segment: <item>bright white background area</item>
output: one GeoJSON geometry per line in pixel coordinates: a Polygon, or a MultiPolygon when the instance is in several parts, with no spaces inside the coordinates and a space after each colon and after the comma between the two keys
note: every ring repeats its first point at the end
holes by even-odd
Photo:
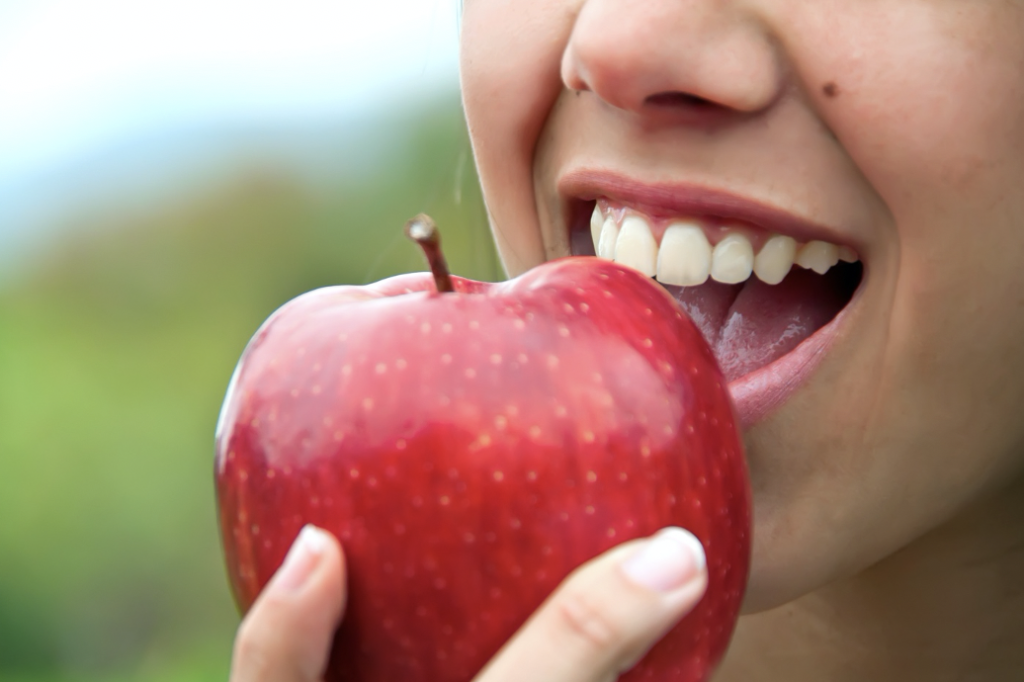
{"type": "Polygon", "coordinates": [[[388,106],[401,106],[412,95],[457,88],[457,0],[0,0],[0,245],[22,225],[33,204],[48,201],[40,190],[48,178],[129,142],[198,129],[239,125],[279,125],[353,115],[388,106]]]}

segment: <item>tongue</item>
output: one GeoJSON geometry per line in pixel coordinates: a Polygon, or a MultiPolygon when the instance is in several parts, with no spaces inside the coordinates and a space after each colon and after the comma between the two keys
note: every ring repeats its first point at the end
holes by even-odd
{"type": "Polygon", "coordinates": [[[817,275],[811,271],[795,268],[780,285],[768,285],[753,277],[743,284],[727,285],[711,281],[697,287],[666,287],[700,329],[711,347],[728,381],[732,381],[768,364],[787,353],[833,318],[849,300],[836,278],[817,275]]]}

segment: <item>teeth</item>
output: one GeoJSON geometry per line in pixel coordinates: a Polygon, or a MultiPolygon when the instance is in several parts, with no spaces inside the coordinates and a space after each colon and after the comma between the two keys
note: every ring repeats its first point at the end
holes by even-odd
{"type": "Polygon", "coordinates": [[[601,229],[600,237],[597,244],[597,256],[611,260],[614,260],[619,229],[613,217],[610,214],[605,220],[601,229]]]}
{"type": "Polygon", "coordinates": [[[604,222],[604,218],[599,207],[596,203],[590,221],[590,226],[592,237],[596,252],[600,239],[601,230],[604,222]]]}
{"type": "Polygon", "coordinates": [[[634,215],[629,215],[624,220],[616,242],[614,257],[616,262],[633,268],[650,277],[654,277],[657,269],[658,248],[647,222],[644,218],[634,215]]]}
{"type": "Polygon", "coordinates": [[[799,250],[795,259],[796,264],[820,274],[827,272],[832,266],[836,265],[839,259],[839,249],[835,244],[815,240],[807,243],[799,250]]]}
{"type": "Polygon", "coordinates": [[[657,261],[657,279],[664,284],[683,286],[696,286],[704,283],[709,277],[711,265],[712,249],[702,229],[696,224],[681,222],[675,222],[668,227],[662,239],[657,261]]]}
{"type": "Polygon", "coordinates": [[[665,284],[679,286],[698,286],[710,279],[727,284],[736,284],[746,281],[753,273],[766,284],[775,285],[784,280],[794,264],[823,275],[841,260],[850,264],[860,259],[854,249],[817,240],[800,245],[791,237],[775,234],[769,237],[755,257],[750,239],[741,232],[730,232],[713,248],[700,222],[690,219],[678,219],[669,224],[662,237],[660,248],[655,240],[647,217],[629,212],[623,219],[620,228],[611,210],[606,217],[596,204],[590,220],[591,234],[597,255],[633,268],[665,284]]]}
{"type": "Polygon", "coordinates": [[[795,259],[797,248],[795,240],[788,236],[774,235],[766,242],[755,258],[753,268],[754,272],[760,280],[768,284],[773,285],[780,283],[790,271],[795,259]]]}
{"type": "Polygon", "coordinates": [[[750,277],[753,266],[753,251],[750,241],[742,234],[733,233],[728,235],[717,244],[713,250],[710,274],[712,279],[722,283],[733,284],[742,282],[750,277]]]}

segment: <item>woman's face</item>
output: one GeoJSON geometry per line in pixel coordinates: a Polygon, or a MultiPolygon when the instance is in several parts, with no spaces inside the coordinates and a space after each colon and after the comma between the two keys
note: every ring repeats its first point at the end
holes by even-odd
{"type": "Polygon", "coordinates": [[[667,281],[697,281],[714,261],[713,276],[736,283],[671,288],[716,348],[744,424],[755,500],[755,545],[747,610],[770,608],[874,563],[945,520],[1021,469],[1024,392],[1024,59],[1024,3],[1006,0],[466,0],[463,16],[462,78],[467,116],[497,245],[511,275],[569,253],[592,253],[591,214],[598,199],[595,237],[617,245],[616,258],[643,266],[667,281]],[[775,254],[754,260],[759,273],[776,280],[794,245],[823,241],[804,255],[821,269],[835,263],[836,247],[861,265],[834,264],[824,276],[796,265],[783,283],[771,286],[749,272],[751,258],[776,234],[775,254]],[[706,253],[733,232],[733,246],[706,253]]]}

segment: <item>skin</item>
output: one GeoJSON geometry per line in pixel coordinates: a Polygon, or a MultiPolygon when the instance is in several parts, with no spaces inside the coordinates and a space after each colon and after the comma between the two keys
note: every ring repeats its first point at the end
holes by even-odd
{"type": "MultiPolygon", "coordinates": [[[[579,165],[610,169],[644,182],[699,182],[758,199],[825,226],[861,255],[866,275],[841,331],[812,375],[785,403],[746,430],[755,508],[754,558],[745,612],[716,681],[1012,680],[1024,669],[1024,418],[1024,267],[1024,39],[1024,4],[1016,0],[644,0],[466,0],[463,12],[462,74],[465,109],[495,238],[510,276],[567,253],[566,201],[557,182],[579,165]]],[[[616,670],[606,666],[570,679],[614,679],[616,670]]],[[[530,678],[567,682],[565,674],[549,670],[530,678]]],[[[513,662],[536,660],[528,645],[513,662]]]]}
{"type": "Polygon", "coordinates": [[[742,1],[616,0],[467,0],[463,16],[462,76],[465,108],[495,237],[510,275],[567,252],[566,198],[557,191],[559,178],[578,166],[608,168],[644,182],[694,181],[762,200],[828,227],[862,255],[866,279],[842,332],[814,374],[784,405],[746,431],[755,503],[755,546],[746,612],[720,679],[965,679],[1004,679],[1024,667],[1020,638],[1007,634],[1024,632],[1022,466],[1024,383],[1024,268],[1024,189],[1024,4],[1005,0],[742,1]]]}

